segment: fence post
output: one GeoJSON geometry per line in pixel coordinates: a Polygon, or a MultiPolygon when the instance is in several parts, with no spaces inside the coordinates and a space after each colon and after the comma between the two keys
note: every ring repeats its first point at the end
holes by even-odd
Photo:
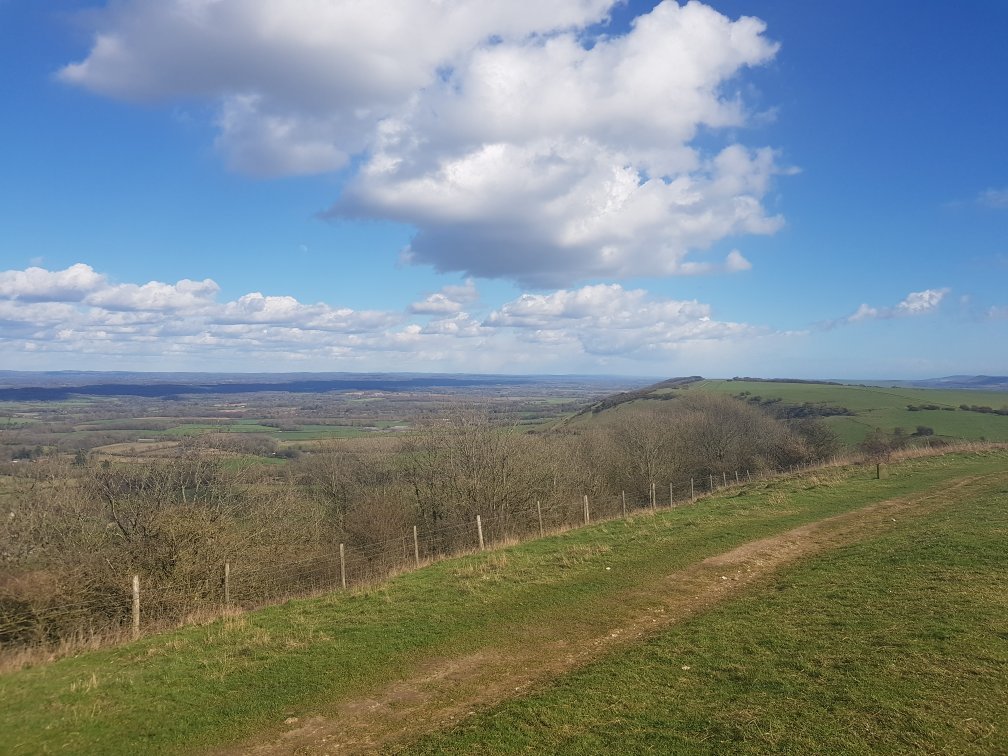
{"type": "Polygon", "coordinates": [[[140,632],[140,579],[138,574],[135,574],[132,579],[132,635],[134,639],[138,639],[140,632]]]}
{"type": "Polygon", "coordinates": [[[695,494],[694,484],[694,480],[691,476],[690,482],[691,496],[691,501],[695,503],[696,499],[695,494]]]}
{"type": "Polygon", "coordinates": [[[586,525],[590,523],[589,502],[588,496],[584,494],[584,521],[586,525]]]}
{"type": "Polygon", "coordinates": [[[339,554],[340,552],[340,564],[341,584],[343,589],[346,590],[347,586],[346,575],[345,552],[345,544],[340,542],[339,554]]]}
{"type": "Polygon", "coordinates": [[[735,472],[736,484],[739,484],[740,482],[739,472],[737,469],[735,472]]]}
{"type": "Polygon", "coordinates": [[[727,472],[723,471],[723,486],[727,487],[727,482],[726,473],[727,472]]]}
{"type": "Polygon", "coordinates": [[[476,522],[478,534],[479,543],[480,551],[485,550],[483,531],[481,521],[481,517],[478,513],[476,517],[476,522]]]}
{"type": "Polygon", "coordinates": [[[747,468],[747,481],[750,482],[751,482],[751,475],[749,470],[747,468]]]}
{"type": "Polygon", "coordinates": [[[626,519],[627,515],[626,501],[625,490],[621,491],[622,506],[622,510],[623,518],[626,519]]]}
{"type": "Polygon", "coordinates": [[[543,518],[542,520],[541,504],[539,500],[536,501],[538,520],[540,537],[544,537],[543,518]]]}
{"type": "Polygon", "coordinates": [[[652,480],[651,487],[650,497],[651,501],[651,506],[652,510],[656,509],[656,483],[652,480]]]}
{"type": "Polygon", "coordinates": [[[413,534],[414,550],[415,562],[416,568],[420,566],[419,550],[418,537],[418,530],[417,525],[413,525],[413,534]]]}
{"type": "Polygon", "coordinates": [[[224,602],[225,608],[230,608],[230,565],[229,561],[226,561],[224,567],[224,602]]]}
{"type": "Polygon", "coordinates": [[[669,484],[669,504],[670,508],[674,506],[674,502],[673,485],[671,481],[669,484]]]}

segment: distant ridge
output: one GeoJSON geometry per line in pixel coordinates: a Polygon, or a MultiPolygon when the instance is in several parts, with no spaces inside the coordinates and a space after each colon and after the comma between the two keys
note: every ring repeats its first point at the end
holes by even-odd
{"type": "MultiPolygon", "coordinates": [[[[656,398],[652,394],[657,390],[669,388],[683,388],[692,383],[705,380],[702,376],[689,376],[668,379],[633,391],[623,392],[606,397],[578,413],[575,417],[588,414],[596,414],[624,403],[631,402],[645,397],[656,398]]],[[[673,398],[673,394],[666,397],[673,398]]]]}
{"type": "Polygon", "coordinates": [[[541,384],[560,388],[571,385],[597,385],[599,396],[616,388],[644,385],[649,379],[608,376],[559,376],[468,374],[372,373],[147,373],[59,371],[42,372],[0,371],[0,401],[59,401],[75,396],[113,397],[124,396],[172,400],[195,396],[246,394],[264,392],[280,392],[296,394],[371,391],[389,392],[446,391],[465,389],[482,390],[541,384]]]}
{"type": "MultiPolygon", "coordinates": [[[[381,391],[394,392],[436,388],[457,388],[478,386],[499,385],[503,382],[495,379],[438,378],[408,378],[404,379],[355,379],[309,380],[274,382],[172,383],[111,383],[59,386],[35,386],[8,388],[0,388],[0,401],[55,401],[67,399],[73,395],[96,396],[127,396],[170,399],[188,395],[227,394],[240,394],[264,392],[319,393],[338,391],[381,391]]],[[[505,382],[510,385],[524,384],[530,380],[515,379],[505,382]]]]}
{"type": "Polygon", "coordinates": [[[961,389],[991,391],[1008,391],[1008,376],[964,375],[956,375],[939,378],[914,380],[858,381],[864,385],[881,386],[893,386],[909,388],[961,389]]]}
{"type": "Polygon", "coordinates": [[[845,385],[837,381],[827,380],[807,379],[785,378],[767,378],[745,377],[732,377],[730,381],[758,382],[775,383],[817,384],[820,385],[845,385]]]}

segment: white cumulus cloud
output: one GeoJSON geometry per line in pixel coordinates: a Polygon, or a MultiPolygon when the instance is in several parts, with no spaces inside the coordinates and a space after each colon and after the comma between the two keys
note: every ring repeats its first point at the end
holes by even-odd
{"type": "MultiPolygon", "coordinates": [[[[76,280],[74,275],[97,284],[82,297],[79,286],[32,286],[33,301],[19,298],[26,290],[23,284],[0,292],[0,351],[9,366],[26,355],[72,355],[76,365],[87,359],[100,366],[119,365],[129,370],[146,360],[157,365],[170,358],[193,368],[219,360],[245,368],[256,361],[294,361],[322,370],[338,364],[360,369],[443,369],[499,371],[590,368],[622,360],[640,370],[640,361],[686,351],[702,355],[707,346],[776,335],[768,329],[716,319],[709,305],[696,301],[664,298],[612,283],[523,295],[481,315],[461,309],[449,311],[357,310],[323,302],[305,303],[292,296],[251,292],[230,301],[218,302],[219,286],[211,280],[183,279],[177,283],[112,283],[88,266],[72,266],[65,271],[32,270],[28,279],[37,282],[76,280]]],[[[478,294],[472,280],[461,285],[444,287],[438,294],[460,307],[476,305],[478,294]]],[[[0,272],[0,282],[24,281],[27,271],[0,272]]],[[[33,364],[48,368],[61,366],[51,362],[33,364]]]]}
{"type": "Polygon", "coordinates": [[[702,3],[665,1],[635,19],[628,30],[592,31],[616,4],[615,0],[455,0],[390,0],[379,7],[354,1],[290,0],[123,0],[97,14],[94,42],[86,58],[61,68],[59,79],[108,96],[132,100],[204,98],[216,105],[217,147],[235,169],[261,175],[293,175],[348,169],[349,182],[326,215],[341,218],[369,217],[411,224],[417,231],[405,258],[438,270],[509,279],[538,287],[568,286],[580,280],[744,270],[749,263],[737,252],[721,265],[691,258],[727,236],[775,233],[784,220],[763,206],[774,176],[782,171],[776,151],[733,143],[733,131],[752,120],[734,82],[745,68],[767,64],[778,50],[757,18],[730,19],[702,3]],[[701,149],[695,140],[702,129],[707,143],[719,146],[701,149]]]}
{"type": "Polygon", "coordinates": [[[82,300],[90,293],[106,286],[106,280],[104,276],[95,272],[89,265],[78,263],[63,270],[52,271],[38,267],[30,267],[24,270],[11,270],[0,272],[0,298],[27,301],[72,302],[82,300]]]}
{"type": "Polygon", "coordinates": [[[643,289],[627,290],[618,284],[599,284],[572,290],[559,290],[549,294],[525,294],[493,311],[485,321],[487,327],[505,327],[522,330],[525,339],[543,343],[577,342],[588,354],[637,356],[665,351],[700,341],[728,341],[748,336],[765,335],[767,330],[744,324],[714,320],[710,306],[694,300],[676,300],[653,297],[643,289]]]}
{"type": "Polygon", "coordinates": [[[936,311],[950,290],[948,287],[939,289],[928,289],[918,292],[910,292],[906,298],[893,307],[873,307],[863,303],[854,313],[845,319],[849,322],[855,322],[873,319],[887,319],[899,317],[923,315],[936,311]]]}
{"type": "Polygon", "coordinates": [[[204,97],[218,103],[218,145],[237,169],[271,175],[324,172],[343,166],[352,154],[364,149],[376,124],[437,78],[439,71],[490,37],[512,38],[590,24],[604,19],[612,0],[508,0],[471,0],[447,3],[434,0],[387,0],[378,5],[350,0],[284,0],[123,0],[99,12],[92,48],[83,60],[66,65],[58,73],[59,79],[108,96],[137,101],[204,97]]]}
{"type": "Polygon", "coordinates": [[[463,285],[451,285],[443,287],[440,291],[429,295],[422,300],[410,304],[409,312],[416,314],[447,315],[461,312],[465,305],[475,302],[478,298],[478,293],[473,279],[467,279],[463,285]]]}
{"type": "Polygon", "coordinates": [[[174,284],[152,281],[142,285],[124,284],[108,287],[94,292],[85,298],[85,303],[109,310],[138,311],[151,310],[176,310],[201,308],[211,304],[219,291],[219,286],[212,280],[195,281],[184,279],[174,284]]]}

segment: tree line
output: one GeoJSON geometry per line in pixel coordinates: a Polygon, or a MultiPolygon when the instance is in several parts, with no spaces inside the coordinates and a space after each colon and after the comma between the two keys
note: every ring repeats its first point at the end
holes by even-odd
{"type": "Polygon", "coordinates": [[[415,525],[426,554],[447,553],[472,543],[471,522],[480,514],[492,539],[526,532],[530,513],[543,509],[579,506],[583,495],[645,501],[653,487],[689,492],[690,482],[747,470],[753,475],[828,458],[838,450],[835,437],[814,418],[782,420],[756,405],[725,396],[696,393],[668,401],[627,403],[601,414],[540,433],[502,422],[478,405],[419,416],[403,437],[335,440],[281,466],[241,465],[237,459],[192,439],[181,445],[174,459],[73,464],[54,460],[17,468],[8,483],[0,526],[0,644],[49,643],[125,620],[130,607],[126,575],[143,575],[148,615],[178,621],[201,600],[218,601],[225,559],[247,571],[245,598],[264,601],[284,590],[297,591],[321,564],[332,564],[337,545],[345,543],[358,568],[387,557],[387,549],[412,549],[411,534],[415,525]]]}

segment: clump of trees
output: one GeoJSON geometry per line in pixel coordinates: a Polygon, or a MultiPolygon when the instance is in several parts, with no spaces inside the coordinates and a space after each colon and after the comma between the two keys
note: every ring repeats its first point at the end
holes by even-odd
{"type": "Polygon", "coordinates": [[[646,501],[652,485],[689,494],[690,480],[748,471],[754,474],[826,458],[836,451],[837,440],[822,424],[808,417],[781,420],[756,405],[725,396],[687,392],[673,400],[628,402],[581,425],[574,423],[551,432],[533,433],[475,407],[417,418],[412,432],[396,439],[334,440],[281,466],[248,465],[220,448],[231,444],[235,453],[273,454],[276,442],[237,434],[183,443],[174,458],[141,462],[97,462],[82,456],[75,464],[54,459],[10,468],[22,477],[0,522],[0,645],[47,642],[117,624],[129,617],[129,575],[142,574],[145,618],[177,621],[201,606],[219,606],[223,598],[223,562],[228,561],[245,603],[264,601],[317,584],[332,585],[339,571],[338,545],[346,543],[349,566],[358,575],[408,563],[417,547],[427,556],[473,546],[473,520],[478,513],[490,540],[536,533],[538,512],[547,511],[556,523],[577,521],[582,499],[646,501]]]}
{"type": "Polygon", "coordinates": [[[1002,406],[1001,408],[997,409],[984,405],[974,405],[960,404],[960,410],[986,414],[995,414],[1004,416],[1008,416],[1008,406],[1002,406]]]}

